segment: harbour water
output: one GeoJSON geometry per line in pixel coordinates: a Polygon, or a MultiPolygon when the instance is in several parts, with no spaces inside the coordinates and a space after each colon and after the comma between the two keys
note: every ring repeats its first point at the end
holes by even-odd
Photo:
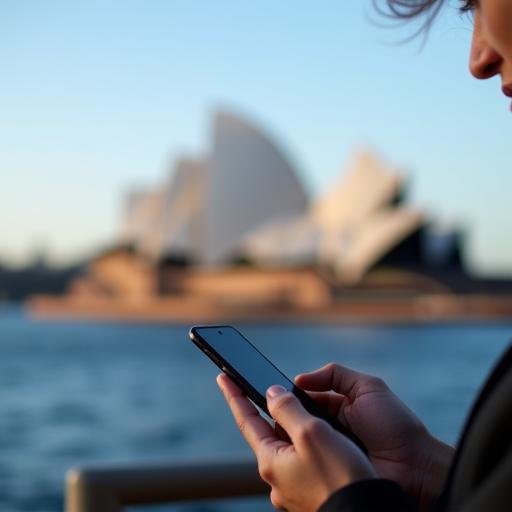
{"type": "MultiPolygon", "coordinates": [[[[63,488],[65,472],[74,465],[194,460],[251,456],[238,432],[214,381],[217,370],[187,339],[188,326],[38,322],[28,319],[19,307],[0,307],[0,510],[11,511],[55,512],[63,509],[63,488]]],[[[383,377],[425,422],[434,434],[451,443],[455,442],[473,398],[486,374],[512,337],[512,322],[503,324],[347,326],[250,325],[240,326],[250,339],[286,373],[292,375],[334,361],[383,377]]],[[[262,499],[152,509],[208,511],[225,510],[272,510],[262,499]]]]}

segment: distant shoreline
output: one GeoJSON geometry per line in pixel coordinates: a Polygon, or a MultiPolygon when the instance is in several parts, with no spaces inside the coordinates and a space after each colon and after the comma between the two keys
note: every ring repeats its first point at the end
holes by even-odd
{"type": "Polygon", "coordinates": [[[319,308],[294,307],[272,304],[221,304],[194,299],[172,298],[156,298],[142,302],[116,299],[83,299],[64,297],[35,296],[24,305],[30,317],[37,319],[149,323],[181,323],[185,324],[250,322],[255,323],[275,322],[296,323],[386,323],[487,322],[512,320],[512,295],[423,295],[409,298],[385,297],[374,299],[359,299],[353,298],[341,299],[330,305],[319,308]]]}

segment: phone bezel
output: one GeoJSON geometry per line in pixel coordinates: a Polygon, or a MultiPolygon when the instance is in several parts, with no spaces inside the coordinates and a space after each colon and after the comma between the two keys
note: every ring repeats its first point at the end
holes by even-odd
{"type": "Polygon", "coordinates": [[[207,325],[203,326],[194,326],[190,328],[189,337],[203,352],[207,356],[225,373],[235,381],[243,390],[251,400],[267,414],[271,417],[266,404],[266,398],[248,381],[220,354],[196,331],[199,329],[209,329],[216,330],[228,328],[235,331],[264,359],[293,386],[293,382],[282,372],[235,327],[228,325],[207,325]]]}

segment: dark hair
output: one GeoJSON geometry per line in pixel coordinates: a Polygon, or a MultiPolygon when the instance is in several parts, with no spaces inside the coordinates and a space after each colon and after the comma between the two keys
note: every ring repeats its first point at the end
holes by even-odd
{"type": "Polygon", "coordinates": [[[375,7],[378,13],[390,19],[408,21],[423,17],[423,20],[418,30],[413,33],[412,38],[421,33],[427,33],[436,17],[439,13],[446,0],[372,0],[375,7]]]}

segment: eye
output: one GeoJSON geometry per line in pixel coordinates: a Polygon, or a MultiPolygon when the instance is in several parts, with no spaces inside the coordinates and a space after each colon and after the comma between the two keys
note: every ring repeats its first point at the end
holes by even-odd
{"type": "Polygon", "coordinates": [[[477,4],[477,0],[461,0],[461,4],[460,11],[464,13],[465,12],[471,12],[476,8],[477,4]]]}

